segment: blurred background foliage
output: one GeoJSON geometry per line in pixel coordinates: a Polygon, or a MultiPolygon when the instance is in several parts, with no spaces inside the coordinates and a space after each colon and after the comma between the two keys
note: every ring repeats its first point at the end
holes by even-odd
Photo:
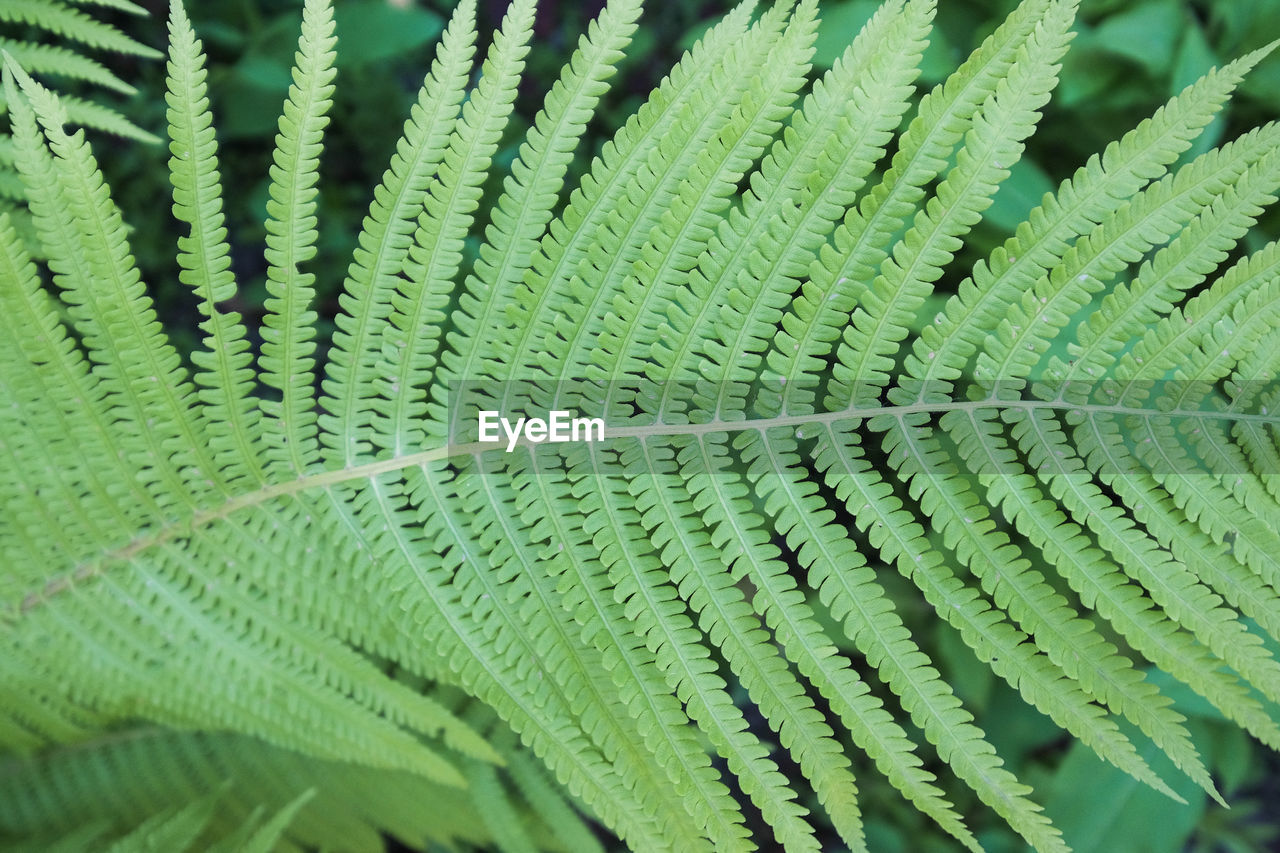
{"type": "MultiPolygon", "coordinates": [[[[1193,785],[1175,783],[1185,806],[1140,786],[1071,741],[993,675],[903,581],[895,588],[899,609],[1014,771],[1037,790],[1041,801],[1076,850],[1142,853],[1280,850],[1280,762],[1188,691],[1156,674],[1185,715],[1231,809],[1224,811],[1193,785]]],[[[1001,242],[1045,193],[1205,71],[1280,36],[1280,0],[1082,0],[1077,36],[1065,63],[1061,83],[1036,135],[954,268],[963,271],[1001,242]]],[[[338,292],[371,189],[385,167],[452,4],[444,0],[336,0],[340,73],[322,169],[319,255],[315,263],[322,323],[331,325],[338,292]]],[[[298,0],[201,0],[186,4],[210,55],[211,94],[219,125],[233,262],[243,288],[235,306],[253,323],[264,295],[262,245],[268,167],[278,111],[286,92],[300,16],[298,0]]],[[[96,147],[133,231],[133,246],[160,310],[182,348],[195,347],[197,330],[190,295],[177,282],[173,243],[176,227],[168,209],[166,147],[99,136],[96,147]]],[[[572,180],[680,55],[730,5],[724,0],[651,3],[614,87],[580,149],[572,180]]],[[[543,97],[601,1],[543,0],[516,119],[496,161],[508,165],[543,97]]],[[[861,756],[856,758],[871,849],[880,853],[952,851],[955,843],[928,827],[861,756]]],[[[1015,0],[940,0],[933,40],[924,58],[920,91],[943,80],[1015,5],[1015,0]]],[[[1273,54],[1254,71],[1235,100],[1186,158],[1280,115],[1280,54],[1273,54]]],[[[140,127],[160,135],[164,129],[163,62],[120,56],[107,64],[139,89],[122,111],[140,127]]],[[[825,1],[814,74],[827,68],[877,7],[875,0],[825,1]]],[[[992,853],[1021,850],[1020,842],[929,757],[945,786],[992,853]]],[[[163,48],[166,2],[145,0],[152,17],[107,16],[142,43],[163,48]]],[[[1241,250],[1255,250],[1280,234],[1280,220],[1273,209],[1250,234],[1241,250]]],[[[500,21],[506,0],[479,0],[482,32],[491,32],[500,21]]],[[[931,316],[962,273],[939,282],[939,294],[923,316],[931,316]]],[[[1151,747],[1145,757],[1175,781],[1180,777],[1151,747]]],[[[487,187],[492,200],[500,189],[500,170],[487,187]]]]}

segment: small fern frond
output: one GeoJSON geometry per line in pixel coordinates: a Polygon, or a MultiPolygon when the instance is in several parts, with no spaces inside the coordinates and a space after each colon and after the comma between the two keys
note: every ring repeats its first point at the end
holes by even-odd
{"type": "MultiPolygon", "coordinates": [[[[592,240],[597,240],[607,218],[624,203],[632,210],[628,194],[630,183],[643,167],[659,178],[644,162],[648,153],[666,134],[680,131],[680,146],[697,145],[715,130],[681,128],[678,121],[682,110],[696,99],[713,105],[740,95],[738,88],[715,87],[711,79],[733,44],[741,50],[757,50],[761,28],[746,29],[753,3],[745,1],[702,37],[657,88],[642,107],[606,145],[559,218],[551,224],[500,327],[489,334],[496,339],[490,360],[501,369],[495,376],[489,367],[481,376],[531,378],[548,369],[532,355],[539,352],[551,332],[574,325],[554,318],[562,316],[569,300],[558,293],[575,274],[592,240]],[[519,370],[511,373],[504,365],[519,365],[519,370]]],[[[671,184],[682,175],[669,169],[660,176],[661,185],[649,187],[645,197],[669,198],[671,184]]],[[[737,64],[725,76],[731,84],[748,76],[742,70],[747,65],[737,64]]],[[[644,229],[652,227],[654,214],[646,213],[644,229]]],[[[622,255],[625,247],[611,240],[615,253],[622,255]]],[[[706,120],[720,120],[722,106],[706,120]]]]}
{"type": "Polygon", "coordinates": [[[1023,140],[1031,133],[1057,79],[1058,61],[1065,51],[1075,10],[1072,4],[1052,2],[989,99],[974,114],[956,163],[914,220],[893,256],[886,259],[876,280],[861,294],[837,357],[834,392],[837,404],[847,401],[855,405],[867,402],[888,379],[889,355],[907,332],[907,324],[928,294],[928,288],[960,245],[958,238],[975,224],[1008,171],[1021,154],[1023,140]]]}
{"type": "Polygon", "coordinates": [[[66,133],[66,114],[56,97],[9,61],[6,71],[18,78],[40,131],[19,117],[29,107],[11,104],[16,118],[19,147],[37,144],[36,133],[48,141],[47,155],[28,150],[32,162],[43,160],[43,175],[19,167],[34,207],[38,202],[61,220],[44,246],[61,281],[77,330],[101,357],[92,373],[104,387],[111,415],[136,429],[129,452],[130,461],[152,473],[148,479],[154,495],[198,495],[213,486],[207,479],[217,477],[216,469],[197,437],[203,430],[201,414],[190,406],[193,390],[175,350],[164,337],[127,244],[121,214],[112,201],[82,132],[66,133]],[[167,442],[186,449],[175,456],[162,448],[167,442]]]}
{"type": "MultiPolygon", "coordinates": [[[[730,195],[792,112],[791,105],[808,72],[817,25],[815,4],[802,1],[793,13],[786,32],[764,58],[769,75],[755,75],[728,125],[703,149],[664,212],[652,228],[636,261],[624,276],[620,292],[614,297],[600,338],[607,354],[584,373],[597,373],[615,380],[638,372],[640,365],[625,358],[626,353],[644,353],[646,361],[671,303],[680,292],[699,253],[730,204],[730,195]]],[[[585,358],[569,350],[569,364],[585,358]]],[[[611,395],[602,402],[606,410],[612,409],[611,395]]],[[[570,367],[559,375],[576,375],[570,367]]]]}
{"type": "MultiPolygon", "coordinates": [[[[750,219],[730,213],[727,224],[738,233],[717,235],[714,251],[705,250],[691,279],[691,288],[711,306],[725,305],[705,313],[701,326],[682,329],[678,355],[670,362],[679,377],[693,376],[698,355],[719,362],[727,352],[743,352],[749,361],[734,366],[736,375],[724,383],[714,409],[718,413],[741,411],[742,379],[750,376],[789,298],[807,271],[807,260],[834,229],[839,213],[853,201],[908,107],[908,97],[934,12],[933,2],[911,2],[904,6],[884,5],[814,89],[793,124],[794,132],[779,140],[764,162],[742,210],[750,219]],[[703,293],[708,283],[719,281],[721,293],[703,293]],[[740,330],[733,338],[721,339],[725,328],[740,330]],[[778,206],[784,211],[781,224],[772,219],[778,206]],[[789,197],[795,200],[793,210],[782,204],[789,197]]],[[[761,408],[774,406],[767,388],[761,408]]]]}

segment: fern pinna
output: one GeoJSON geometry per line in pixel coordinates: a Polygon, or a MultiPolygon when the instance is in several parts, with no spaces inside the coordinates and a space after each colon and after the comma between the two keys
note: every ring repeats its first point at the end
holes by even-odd
{"type": "Polygon", "coordinates": [[[1054,87],[1072,32],[1074,1],[1025,0],[948,79],[913,106],[914,81],[935,12],[934,0],[889,0],[810,87],[817,2],[735,8],[683,57],[571,188],[565,186],[576,148],[638,23],[639,0],[609,0],[554,83],[491,207],[481,205],[530,47],[534,0],[513,0],[476,76],[475,0],[458,4],[359,235],[331,342],[317,341],[313,303],[318,171],[339,49],[329,2],[309,0],[270,174],[265,321],[259,333],[223,306],[235,293],[202,47],[177,0],[169,23],[168,116],[180,279],[199,297],[204,345],[186,362],[166,337],[132,259],[121,214],[61,101],[5,59],[14,152],[52,287],[6,217],[0,217],[0,356],[5,562],[0,575],[0,840],[18,845],[377,849],[380,833],[513,850],[599,848],[580,814],[600,821],[636,850],[816,850],[828,824],[851,850],[867,849],[853,756],[863,753],[896,790],[968,850],[980,843],[946,789],[964,785],[1038,851],[1067,848],[1026,785],[1014,777],[898,611],[895,568],[988,668],[1067,733],[1140,782],[1178,796],[1144,757],[1152,744],[1195,784],[1220,797],[1183,717],[1150,673],[1163,669],[1267,746],[1278,747],[1280,600],[1280,248],[1235,249],[1280,186],[1279,127],[1269,124],[1192,158],[1190,149],[1265,50],[1213,70],[1074,173],[990,256],[961,271],[956,255],[1020,155],[1054,87]],[[530,431],[493,445],[475,430],[482,411],[514,417],[564,410],[606,420],[604,441],[544,442],[530,431]]]}

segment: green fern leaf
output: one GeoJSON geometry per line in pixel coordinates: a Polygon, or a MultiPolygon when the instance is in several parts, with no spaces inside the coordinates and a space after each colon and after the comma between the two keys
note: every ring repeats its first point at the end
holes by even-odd
{"type": "MultiPolygon", "coordinates": [[[[133,39],[115,27],[60,0],[5,0],[0,6],[0,23],[17,31],[12,35],[0,35],[0,53],[11,56],[30,73],[87,90],[104,90],[127,96],[135,94],[136,89],[111,71],[102,62],[84,53],[86,49],[107,50],[134,56],[156,58],[161,54],[133,39]],[[53,38],[58,43],[43,43],[41,37],[53,38]]],[[[143,142],[157,142],[157,138],[127,119],[116,109],[92,100],[66,95],[63,100],[70,119],[77,124],[143,142]]],[[[0,208],[9,212],[29,246],[33,248],[37,242],[28,238],[33,227],[21,203],[25,201],[25,193],[13,168],[11,141],[7,135],[0,135],[0,199],[0,208]]],[[[145,10],[127,0],[111,0],[100,4],[136,14],[145,14],[145,10]]],[[[0,96],[0,113],[7,109],[8,99],[0,96]]]]}
{"type": "MultiPolygon", "coordinates": [[[[1137,781],[1175,799],[1191,795],[1150,758],[1152,744],[1211,798],[1224,798],[1159,670],[1180,681],[1261,743],[1280,749],[1280,667],[1268,642],[1280,638],[1280,245],[1246,238],[1280,193],[1276,123],[1208,148],[1199,139],[1270,46],[1208,73],[1046,195],[1009,239],[976,264],[963,252],[1050,100],[1075,21],[1073,0],[1025,0],[904,122],[936,9],[933,0],[887,0],[827,72],[810,85],[819,3],[742,4],[706,33],[571,184],[571,166],[640,18],[636,0],[609,0],[552,85],[491,205],[483,193],[510,130],[537,14],[533,0],[512,3],[476,75],[476,3],[458,4],[356,237],[331,341],[319,340],[315,260],[320,166],[341,41],[328,0],[308,0],[269,175],[263,340],[226,303],[252,287],[233,272],[204,50],[179,0],[170,2],[166,98],[179,279],[197,298],[202,345],[186,362],[160,323],[100,167],[76,122],[128,127],[94,105],[56,95],[30,75],[55,72],[126,93],[104,67],[59,48],[5,42],[4,94],[13,136],[0,144],[0,194],[29,203],[30,221],[0,209],[0,547],[0,844],[51,849],[378,849],[384,833],[410,844],[600,851],[593,820],[637,850],[820,850],[832,830],[850,851],[872,846],[865,766],[964,849],[982,850],[968,802],[980,802],[1037,851],[1068,849],[1027,784],[1014,775],[945,663],[903,610],[904,580],[971,654],[1053,724],[1137,781]],[[496,442],[481,429],[490,414],[527,419],[496,442]],[[554,435],[558,414],[582,415],[587,437],[554,435]]],[[[73,4],[0,2],[0,21],[22,21],[91,46],[147,53],[73,4]]],[[[92,4],[137,13],[128,0],[92,4]]]]}

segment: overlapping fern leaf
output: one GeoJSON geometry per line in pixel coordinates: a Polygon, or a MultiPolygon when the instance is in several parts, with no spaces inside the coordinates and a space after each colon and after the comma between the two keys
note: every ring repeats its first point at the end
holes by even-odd
{"type": "MultiPolygon", "coordinates": [[[[79,83],[92,91],[124,96],[135,95],[136,89],[89,53],[103,51],[135,57],[158,58],[162,55],[134,39],[82,6],[99,6],[138,15],[146,14],[144,8],[127,0],[82,0],[73,3],[60,0],[0,0],[0,49],[8,53],[31,74],[59,83],[79,83]]],[[[155,137],[126,118],[118,109],[96,99],[66,95],[61,99],[73,123],[141,141],[155,141],[155,137]]],[[[0,135],[0,209],[7,211],[24,232],[29,230],[29,220],[20,205],[26,196],[15,167],[12,139],[0,135]]],[[[0,96],[0,113],[5,112],[7,101],[0,96]]]]}
{"type": "Polygon", "coordinates": [[[851,850],[866,849],[852,752],[863,751],[898,792],[969,850],[980,845],[946,792],[958,780],[1040,852],[1066,846],[896,611],[886,575],[900,572],[985,664],[1061,728],[1136,779],[1176,797],[1142,756],[1151,741],[1210,795],[1219,796],[1182,718],[1147,673],[1162,668],[1265,744],[1280,748],[1280,669],[1268,643],[1280,629],[1280,248],[1237,249],[1280,185],[1280,127],[1268,124],[1186,162],[1181,160],[1263,52],[1212,71],[1075,172],[989,257],[963,270],[957,255],[1034,131],[1072,36],[1073,1],[1027,0],[943,83],[912,107],[913,83],[935,11],[933,0],[887,0],[830,70],[809,86],[818,4],[741,5],[707,32],[596,157],[576,187],[565,183],[576,149],[638,22],[639,0],[609,0],[552,86],[491,208],[480,202],[513,106],[534,21],[534,0],[513,2],[478,71],[473,0],[458,5],[358,237],[331,343],[316,340],[315,253],[318,173],[340,39],[327,0],[306,0],[297,60],[271,167],[265,321],[260,331],[223,306],[239,290],[224,226],[217,149],[201,46],[177,0],[170,16],[169,131],[180,279],[199,297],[204,345],[186,362],[165,335],[131,256],[123,222],[71,109],[22,70],[34,57],[9,56],[4,77],[14,152],[50,280],[0,214],[0,427],[3,566],[0,571],[0,844],[133,844],[377,848],[378,833],[521,850],[596,847],[577,811],[600,821],[637,850],[816,850],[826,821],[851,850]],[[483,443],[475,431],[482,408],[513,418],[563,410],[608,420],[605,441],[483,443]],[[764,835],[747,829],[746,800],[763,817],[764,835]]]}

